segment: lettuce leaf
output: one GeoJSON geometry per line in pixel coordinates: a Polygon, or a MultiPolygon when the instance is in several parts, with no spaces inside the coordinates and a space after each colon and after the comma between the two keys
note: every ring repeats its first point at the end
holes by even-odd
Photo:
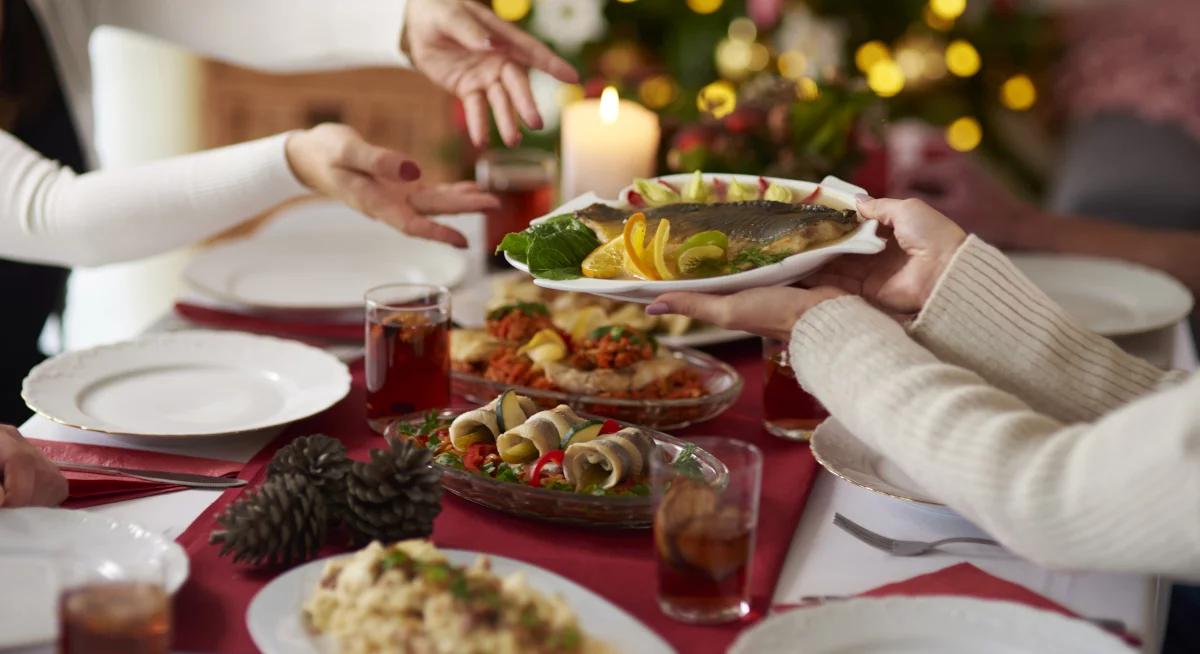
{"type": "Polygon", "coordinates": [[[528,265],[531,273],[537,277],[560,280],[577,278],[581,276],[580,264],[590,253],[601,245],[594,232],[571,214],[563,214],[531,227],[523,232],[507,234],[497,249],[528,265]]]}

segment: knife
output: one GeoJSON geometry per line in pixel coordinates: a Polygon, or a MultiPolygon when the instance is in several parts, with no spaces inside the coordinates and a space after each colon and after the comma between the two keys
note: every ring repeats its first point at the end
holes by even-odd
{"type": "Polygon", "coordinates": [[[87,472],[107,475],[131,477],[146,480],[203,489],[223,489],[244,486],[247,482],[243,480],[221,477],[163,471],[131,469],[98,465],[61,462],[53,462],[60,470],[69,471],[87,472]]]}

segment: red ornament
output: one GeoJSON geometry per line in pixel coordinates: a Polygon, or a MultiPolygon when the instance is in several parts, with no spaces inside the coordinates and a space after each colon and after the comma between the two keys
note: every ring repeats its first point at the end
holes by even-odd
{"type": "Polygon", "coordinates": [[[746,134],[761,128],[765,122],[765,114],[761,111],[755,108],[747,107],[739,107],[722,120],[723,125],[728,132],[735,134],[746,134]]]}
{"type": "Polygon", "coordinates": [[[673,147],[683,154],[697,147],[706,146],[712,141],[712,135],[711,131],[703,127],[697,126],[689,126],[681,129],[677,132],[673,140],[673,147]]]}

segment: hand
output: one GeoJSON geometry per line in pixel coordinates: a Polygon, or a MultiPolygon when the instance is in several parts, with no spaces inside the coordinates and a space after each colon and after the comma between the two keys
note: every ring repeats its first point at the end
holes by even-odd
{"type": "Polygon", "coordinates": [[[16,429],[7,425],[0,425],[0,471],[2,475],[0,491],[0,507],[43,506],[52,506],[60,504],[67,497],[68,491],[67,481],[55,466],[43,456],[38,449],[26,441],[16,429]]]}
{"type": "Polygon", "coordinates": [[[891,234],[887,248],[881,253],[874,255],[846,255],[834,260],[804,281],[806,285],[835,287],[863,297],[879,308],[898,317],[917,313],[922,309],[949,262],[966,238],[966,233],[951,220],[920,200],[860,199],[857,207],[861,217],[878,220],[891,234]]]}
{"type": "Polygon", "coordinates": [[[964,229],[1001,248],[1016,247],[1027,247],[1030,239],[1036,239],[1045,222],[1045,214],[1035,205],[1019,198],[982,167],[975,158],[955,153],[937,158],[899,174],[890,182],[890,192],[895,197],[920,199],[955,220],[964,229]]]}
{"type": "Polygon", "coordinates": [[[500,202],[493,196],[479,190],[473,182],[431,186],[418,182],[421,173],[418,165],[399,152],[367,143],[351,128],[338,124],[323,124],[291,136],[286,143],[287,158],[296,177],[308,187],[326,196],[336,199],[373,218],[383,221],[409,235],[445,242],[458,247],[467,247],[466,239],[458,231],[432,221],[424,214],[433,213],[458,213],[497,208],[500,202]]]}
{"type": "Polygon", "coordinates": [[[666,293],[647,306],[646,313],[650,315],[675,314],[684,315],[729,329],[747,331],[758,335],[785,341],[789,341],[792,328],[808,309],[825,300],[847,294],[841,290],[830,287],[807,289],[788,287],[765,287],[750,289],[724,296],[685,292],[666,293]]]}
{"type": "Polygon", "coordinates": [[[402,49],[409,54],[416,69],[462,100],[469,133],[473,143],[480,147],[487,146],[489,129],[487,109],[490,105],[503,141],[511,148],[521,141],[517,115],[530,128],[541,129],[543,122],[534,102],[528,79],[528,69],[537,68],[564,82],[573,83],[579,79],[576,71],[544,44],[472,0],[409,0],[402,49]]]}

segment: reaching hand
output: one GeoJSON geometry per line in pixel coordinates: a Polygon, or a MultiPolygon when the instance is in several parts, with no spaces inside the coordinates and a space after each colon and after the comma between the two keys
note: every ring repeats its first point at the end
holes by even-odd
{"type": "Polygon", "coordinates": [[[528,69],[533,68],[541,70],[564,82],[578,82],[578,74],[570,65],[537,39],[498,17],[485,7],[470,0],[409,0],[402,48],[409,53],[415,68],[462,100],[469,133],[473,144],[482,147],[488,143],[488,107],[489,103],[504,142],[511,147],[519,143],[521,138],[517,116],[529,127],[539,130],[543,124],[534,102],[528,79],[528,69]]]}
{"type": "Polygon", "coordinates": [[[292,136],[287,140],[286,151],[290,166],[299,180],[313,190],[340,201],[369,216],[383,221],[409,235],[445,242],[458,247],[467,247],[466,239],[457,231],[432,221],[425,214],[461,213],[496,208],[500,202],[493,196],[483,192],[472,182],[440,185],[426,185],[418,181],[421,173],[418,165],[399,152],[367,143],[352,128],[337,124],[323,124],[292,136]]]}
{"type": "Polygon", "coordinates": [[[59,504],[67,497],[68,491],[67,481],[54,464],[47,460],[38,449],[26,441],[16,429],[7,425],[0,425],[0,483],[0,507],[43,506],[53,506],[59,504]]]}
{"type": "Polygon", "coordinates": [[[877,220],[892,232],[885,252],[874,255],[845,255],[833,261],[804,281],[805,285],[820,286],[833,286],[849,293],[860,295],[884,311],[892,314],[909,315],[920,311],[949,262],[966,237],[966,233],[951,220],[920,200],[871,199],[859,201],[858,208],[860,217],[877,220]]]}
{"type": "Polygon", "coordinates": [[[783,341],[789,340],[792,327],[807,310],[824,300],[845,295],[840,289],[828,287],[809,290],[789,287],[764,287],[750,289],[726,296],[719,296],[699,293],[677,292],[662,295],[646,308],[646,313],[651,315],[674,314],[684,315],[729,329],[740,330],[783,341]]]}

